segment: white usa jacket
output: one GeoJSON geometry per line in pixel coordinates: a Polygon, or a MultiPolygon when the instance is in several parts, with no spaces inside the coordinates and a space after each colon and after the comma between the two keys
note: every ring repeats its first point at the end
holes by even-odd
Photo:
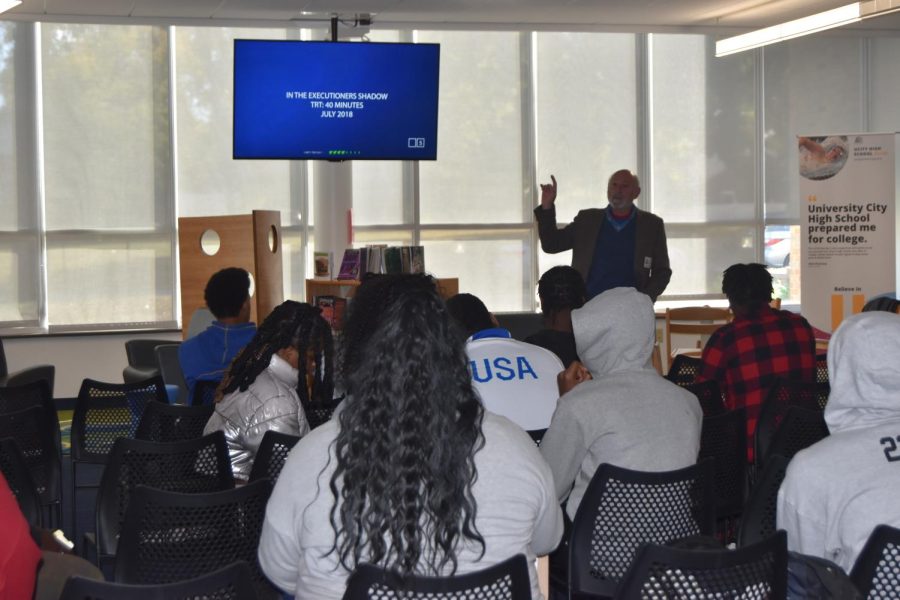
{"type": "Polygon", "coordinates": [[[824,414],[831,436],[797,454],[790,463],[778,496],[777,527],[788,531],[788,549],[832,560],[849,572],[875,525],[884,523],[900,528],[900,375],[900,315],[884,312],[865,312],[844,320],[831,339],[827,358],[832,390],[824,414]]]}
{"type": "Polygon", "coordinates": [[[309,424],[297,393],[298,371],[277,355],[273,355],[269,365],[245,391],[233,391],[216,404],[215,410],[204,430],[205,435],[221,429],[225,434],[234,476],[244,480],[248,479],[257,450],[265,433],[270,430],[301,436],[309,432],[309,424]]]}

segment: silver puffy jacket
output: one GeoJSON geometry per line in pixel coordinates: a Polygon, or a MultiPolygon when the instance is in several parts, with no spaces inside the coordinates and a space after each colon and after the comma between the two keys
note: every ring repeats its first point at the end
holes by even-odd
{"type": "Polygon", "coordinates": [[[255,455],[265,433],[270,430],[301,436],[309,431],[308,421],[296,391],[298,371],[274,354],[269,365],[245,391],[236,391],[227,395],[218,403],[204,430],[205,435],[221,429],[225,435],[235,478],[248,479],[255,455]]]}

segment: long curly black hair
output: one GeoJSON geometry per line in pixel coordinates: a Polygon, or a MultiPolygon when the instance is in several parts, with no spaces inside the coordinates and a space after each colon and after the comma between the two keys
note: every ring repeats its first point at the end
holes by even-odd
{"type": "Polygon", "coordinates": [[[331,402],[333,391],[333,343],[330,325],[320,316],[321,310],[308,304],[289,300],[276,307],[262,323],[251,341],[236,357],[216,393],[216,401],[236,390],[245,391],[269,365],[272,355],[283,348],[292,347],[296,349],[300,357],[298,368],[299,372],[297,391],[299,397],[305,405],[311,402],[331,402]],[[306,356],[314,356],[314,372],[312,376],[312,398],[309,392],[306,356]]]}
{"type": "Polygon", "coordinates": [[[337,552],[342,566],[351,571],[359,562],[371,562],[407,575],[416,572],[430,574],[456,571],[458,543],[476,543],[484,554],[484,540],[475,525],[476,503],[471,491],[476,478],[474,454],[485,445],[481,430],[483,409],[471,386],[464,348],[431,278],[421,275],[390,275],[359,286],[347,324],[360,348],[349,348],[353,370],[345,373],[348,398],[339,417],[340,430],[334,444],[336,467],[329,485],[335,500],[329,516],[337,538],[331,552],[337,552]]]}

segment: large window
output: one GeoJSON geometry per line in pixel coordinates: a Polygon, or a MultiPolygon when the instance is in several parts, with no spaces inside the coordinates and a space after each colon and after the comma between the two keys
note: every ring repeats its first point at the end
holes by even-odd
{"type": "Polygon", "coordinates": [[[357,162],[330,180],[302,161],[234,161],[231,157],[233,38],[308,39],[308,30],[0,22],[0,316],[0,329],[22,331],[173,326],[178,319],[177,220],[180,216],[245,214],[256,208],[281,211],[286,297],[301,298],[313,244],[313,205],[329,191],[352,196],[354,243],[420,244],[426,247],[426,267],[438,277],[459,277],[461,290],[479,294],[494,311],[534,310],[536,278],[548,267],[570,261],[569,252],[550,256],[540,252],[531,212],[540,197],[537,185],[555,175],[559,183],[558,220],[566,225],[580,209],[606,206],[606,178],[619,167],[637,170],[643,184],[638,204],[665,219],[674,274],[664,299],[692,301],[719,296],[721,271],[734,262],[767,261],[778,279],[777,294],[790,302],[800,299],[796,135],[900,130],[900,43],[896,39],[828,34],[796,40],[720,59],[713,58],[714,36],[675,34],[587,33],[508,31],[376,30],[370,40],[441,43],[438,160],[429,162],[357,162]]]}

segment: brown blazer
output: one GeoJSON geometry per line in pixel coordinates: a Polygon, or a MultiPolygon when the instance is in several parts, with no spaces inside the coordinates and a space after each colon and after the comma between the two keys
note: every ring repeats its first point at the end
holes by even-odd
{"type": "MultiPolygon", "coordinates": [[[[598,236],[606,217],[605,209],[588,209],[580,211],[572,222],[561,229],[557,227],[555,206],[547,210],[539,206],[534,209],[542,251],[552,254],[572,249],[572,267],[579,271],[586,282],[589,274],[598,236]]],[[[663,293],[671,277],[665,230],[663,220],[655,215],[634,207],[637,211],[635,224],[636,228],[634,272],[637,290],[648,295],[654,301],[663,293]]]]}

